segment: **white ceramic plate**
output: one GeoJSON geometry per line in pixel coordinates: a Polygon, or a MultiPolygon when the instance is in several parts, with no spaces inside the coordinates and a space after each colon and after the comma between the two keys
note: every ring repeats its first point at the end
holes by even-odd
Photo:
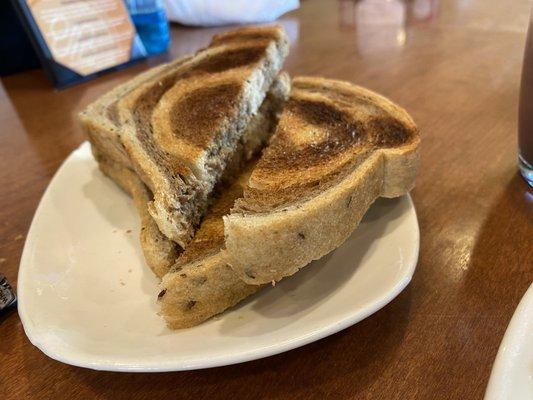
{"type": "Polygon", "coordinates": [[[533,400],[533,283],[520,302],[507,329],[501,344],[494,364],[485,396],[485,400],[533,400]]]}
{"type": "Polygon", "coordinates": [[[337,250],[292,277],[264,290],[227,312],[195,328],[178,331],[170,331],[156,312],[157,279],[145,265],[138,241],[138,217],[131,200],[99,171],[90,153],[90,146],[86,143],[68,157],[51,182],[38,207],[27,238],[21,262],[18,280],[19,312],[26,333],[31,342],[49,356],[65,363],[101,370],[126,371],[166,371],[195,369],[231,364],[265,357],[301,346],[337,332],[363,319],[383,307],[402,291],[412,278],[418,256],[419,234],[417,219],[413,205],[408,196],[393,200],[380,200],[371,208],[358,230],[337,250]]]}

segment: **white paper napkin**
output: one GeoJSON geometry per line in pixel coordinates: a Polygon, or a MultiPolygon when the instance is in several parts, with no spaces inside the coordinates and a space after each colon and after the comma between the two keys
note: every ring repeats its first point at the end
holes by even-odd
{"type": "Polygon", "coordinates": [[[178,22],[185,25],[198,26],[215,26],[237,24],[264,23],[273,21],[285,13],[299,7],[299,0],[190,0],[165,0],[168,19],[174,22],[178,22]]]}

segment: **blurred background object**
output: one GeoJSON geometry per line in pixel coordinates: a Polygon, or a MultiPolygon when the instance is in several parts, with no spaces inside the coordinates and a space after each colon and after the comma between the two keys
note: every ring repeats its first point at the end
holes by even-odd
{"type": "MultiPolygon", "coordinates": [[[[109,71],[121,68],[141,58],[166,52],[169,48],[171,39],[168,19],[186,25],[218,27],[233,24],[250,24],[271,22],[287,12],[299,8],[299,0],[260,0],[256,1],[236,0],[225,2],[213,0],[86,0],[74,1],[52,0],[12,0],[1,2],[0,27],[0,72],[2,76],[42,66],[56,87],[63,87],[90,79],[109,71]]],[[[297,28],[289,30],[293,38],[297,36],[297,28]]]]}
{"type": "Polygon", "coordinates": [[[403,47],[406,39],[405,27],[406,19],[406,4],[399,0],[363,0],[355,3],[354,14],[354,19],[356,30],[358,51],[363,54],[395,51],[403,47]]]}
{"type": "Polygon", "coordinates": [[[170,21],[192,26],[218,26],[236,24],[248,24],[272,22],[282,15],[299,7],[299,0],[257,0],[253,1],[245,0],[233,0],[229,1],[209,0],[166,0],[167,12],[170,21]]]}
{"type": "Polygon", "coordinates": [[[5,277],[0,273],[0,313],[5,310],[6,310],[15,304],[17,299],[15,294],[13,290],[5,277]]]}
{"type": "MultiPolygon", "coordinates": [[[[133,24],[123,0],[92,0],[74,1],[52,0],[12,0],[11,4],[25,33],[19,29],[0,39],[4,43],[16,42],[26,35],[39,59],[41,65],[56,87],[63,87],[90,79],[108,71],[122,67],[146,56],[146,51],[133,24]]],[[[18,51],[17,46],[11,46],[7,55],[7,60],[18,51]]],[[[10,72],[17,72],[17,68],[10,67],[10,72]]],[[[0,60],[2,65],[6,60],[0,60]]],[[[27,68],[24,64],[20,68],[27,68]]]]}
{"type": "Polygon", "coordinates": [[[428,22],[434,20],[438,14],[439,0],[413,0],[408,3],[408,18],[409,24],[417,24],[428,22]]]}
{"type": "Polygon", "coordinates": [[[31,43],[22,26],[10,1],[0,1],[0,76],[4,76],[39,67],[39,60],[31,43]]]}
{"type": "Polygon", "coordinates": [[[352,30],[356,33],[357,47],[360,54],[388,53],[402,47],[405,43],[406,3],[400,0],[339,0],[339,24],[341,29],[348,31],[352,30]]]}
{"type": "Polygon", "coordinates": [[[162,0],[125,0],[130,15],[142,42],[146,50],[149,55],[158,54],[167,51],[170,43],[170,39],[169,28],[164,5],[162,0]]]}
{"type": "Polygon", "coordinates": [[[407,39],[406,26],[427,23],[435,20],[438,14],[439,0],[338,0],[339,12],[339,26],[342,31],[354,31],[357,42],[357,47],[360,54],[383,54],[400,49],[404,46],[407,39]]]}
{"type": "Polygon", "coordinates": [[[521,81],[519,107],[519,119],[518,123],[519,135],[518,143],[519,147],[519,165],[521,173],[528,183],[533,187],[533,27],[532,23],[533,12],[530,17],[523,62],[521,81]]]}

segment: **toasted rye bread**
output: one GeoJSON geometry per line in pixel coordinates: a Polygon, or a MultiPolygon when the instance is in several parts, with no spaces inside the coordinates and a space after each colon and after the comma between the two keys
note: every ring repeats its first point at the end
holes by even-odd
{"type": "Polygon", "coordinates": [[[258,110],[281,67],[288,50],[287,39],[281,27],[263,27],[259,28],[243,28],[227,33],[215,36],[208,48],[201,51],[175,68],[165,71],[155,79],[144,82],[121,99],[116,106],[121,126],[120,137],[130,161],[139,176],[155,196],[149,204],[149,211],[164,235],[184,247],[191,239],[208,206],[213,189],[223,175],[249,122],[258,110]]]}
{"type": "MultiPolygon", "coordinates": [[[[158,298],[161,313],[170,328],[176,329],[194,326],[234,305],[262,287],[255,279],[248,283],[227,264],[233,261],[229,252],[224,250],[223,227],[234,215],[226,216],[236,198],[235,209],[242,213],[242,217],[271,217],[263,231],[250,233],[244,240],[251,240],[259,250],[264,260],[270,260],[279,250],[292,257],[298,250],[297,246],[316,235],[316,229],[324,229],[321,234],[332,239],[324,254],[338,246],[353,229],[371,203],[380,193],[395,197],[412,186],[416,170],[418,138],[416,127],[406,113],[386,99],[364,89],[342,82],[312,78],[296,78],[291,98],[283,114],[276,134],[255,169],[245,189],[249,194],[256,178],[261,180],[253,188],[254,202],[248,197],[241,198],[243,184],[250,172],[246,171],[232,188],[224,192],[202,224],[196,236],[169,272],[163,277],[158,298]],[[398,165],[394,167],[399,176],[385,176],[385,162],[397,163],[399,159],[376,154],[396,150],[402,153],[408,163],[404,169],[398,165]],[[295,247],[291,242],[291,235],[296,235],[298,241],[295,247]],[[257,187],[272,189],[272,192],[259,191],[257,187]],[[355,134],[361,139],[354,144],[355,134]],[[302,115],[312,121],[302,121],[302,115]],[[324,144],[326,131],[330,134],[324,144]],[[243,211],[243,204],[251,208],[243,211]],[[309,149],[309,140],[315,144],[309,149]],[[297,108],[305,106],[305,112],[297,108]],[[288,246],[282,241],[288,238],[288,246]],[[339,221],[349,227],[340,226],[339,221]],[[386,179],[389,185],[382,185],[386,179]]],[[[299,255],[309,252],[316,257],[315,244],[304,245],[299,255]]],[[[253,258],[247,259],[253,266],[253,258]]]]}
{"type": "Polygon", "coordinates": [[[160,315],[164,317],[169,328],[178,329],[194,326],[227,309],[261,288],[259,285],[250,285],[243,282],[229,266],[222,250],[224,242],[224,229],[222,216],[227,214],[233,205],[234,201],[242,195],[243,188],[249,175],[248,170],[228,189],[223,191],[202,223],[194,238],[169,272],[162,278],[158,300],[160,307],[160,315]]]}
{"type": "Polygon", "coordinates": [[[160,313],[165,319],[168,326],[172,329],[187,328],[198,324],[227,309],[258,290],[261,286],[245,284],[228,265],[223,249],[224,239],[224,232],[222,216],[228,214],[236,199],[242,195],[243,188],[251,172],[251,165],[248,161],[262,149],[275,129],[282,107],[288,96],[290,82],[287,74],[280,74],[272,86],[261,109],[269,103],[274,105],[267,108],[270,112],[261,112],[250,123],[243,137],[243,150],[235,154],[245,154],[231,160],[226,171],[227,177],[222,178],[226,183],[238,177],[232,185],[223,189],[203,221],[195,236],[170,270],[162,279],[158,300],[160,307],[160,313]]]}
{"type": "MultiPolygon", "coordinates": [[[[82,119],[92,145],[93,153],[98,161],[101,171],[112,179],[128,193],[132,196],[140,215],[141,223],[140,241],[147,264],[158,277],[162,277],[174,263],[182,248],[162,234],[147,209],[148,204],[153,198],[152,193],[129,166],[127,157],[123,157],[122,149],[118,134],[120,127],[107,117],[109,108],[115,103],[111,99],[115,99],[123,93],[126,87],[133,87],[132,81],[112,91],[113,96],[105,95],[92,106],[91,112],[84,112],[82,119]],[[98,129],[93,128],[99,125],[98,129]]],[[[256,115],[252,118],[244,133],[236,145],[236,149],[229,161],[222,179],[224,185],[231,183],[240,173],[243,167],[259,150],[263,148],[274,129],[283,105],[287,98],[290,87],[290,81],[287,74],[282,73],[275,80],[270,88],[264,101],[256,115]]],[[[154,75],[150,69],[150,73],[141,74],[145,77],[154,75]]],[[[139,81],[140,76],[133,81],[139,81]]],[[[163,69],[158,67],[159,72],[163,69]]]]}
{"type": "Polygon", "coordinates": [[[312,261],[321,257],[341,245],[356,227],[368,208],[379,196],[392,197],[403,195],[413,187],[418,164],[420,139],[416,125],[404,110],[380,95],[346,82],[317,78],[302,77],[294,79],[290,98],[283,112],[277,130],[251,176],[242,199],[237,200],[230,215],[224,217],[225,241],[227,257],[232,268],[243,281],[250,284],[264,284],[293,274],[312,261]]]}

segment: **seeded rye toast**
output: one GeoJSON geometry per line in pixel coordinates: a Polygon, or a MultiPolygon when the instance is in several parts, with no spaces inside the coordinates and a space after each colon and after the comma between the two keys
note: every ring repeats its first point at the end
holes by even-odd
{"type": "Polygon", "coordinates": [[[245,266],[255,267],[269,265],[288,267],[272,277],[263,278],[263,283],[276,280],[339,246],[353,230],[374,199],[380,195],[391,197],[400,196],[412,187],[418,161],[419,138],[417,128],[405,111],[377,94],[345,82],[315,78],[294,78],[292,85],[291,96],[284,109],[275,135],[254,168],[248,168],[230,190],[225,191],[201,226],[192,242],[161,282],[158,298],[161,314],[172,329],[194,326],[234,305],[262,288],[256,281],[263,277],[253,269],[234,270],[237,261],[246,256],[245,266]],[[244,254],[237,250],[234,257],[223,248],[235,237],[235,231],[243,235],[235,238],[249,245],[244,254]],[[227,216],[234,201],[235,205],[231,214],[227,216]],[[260,256],[255,262],[253,254],[260,256]],[[247,218],[253,220],[246,226],[247,218]]]}
{"type": "Polygon", "coordinates": [[[301,77],[293,79],[290,99],[286,104],[275,133],[254,169],[244,190],[244,196],[236,201],[231,213],[224,217],[225,243],[229,263],[240,279],[249,284],[262,284],[279,280],[293,274],[306,265],[340,246],[354,230],[369,207],[379,197],[396,197],[405,194],[413,187],[419,159],[420,140],[417,127],[406,111],[380,95],[350,83],[314,77],[301,77]]]}
{"type": "Polygon", "coordinates": [[[286,54],[286,40],[279,28],[245,28],[214,37],[209,48],[197,54],[151,70],[118,88],[92,105],[80,116],[101,169],[133,196],[142,221],[141,243],[149,264],[160,277],[174,264],[163,278],[158,298],[162,313],[171,329],[196,325],[260,289],[262,284],[281,279],[339,246],[356,227],[371,203],[379,196],[392,197],[402,195],[413,186],[418,162],[419,135],[416,126],[405,111],[381,96],[349,83],[319,78],[297,78],[275,134],[252,171],[248,170],[228,189],[219,183],[230,181],[243,170],[243,165],[264,145],[274,125],[288,88],[284,75],[272,84],[286,54]],[[191,242],[193,234],[217,184],[223,189],[191,242]],[[190,241],[190,245],[180,256],[181,248],[190,241]],[[270,93],[263,103],[264,93],[270,87],[270,93]]]}

